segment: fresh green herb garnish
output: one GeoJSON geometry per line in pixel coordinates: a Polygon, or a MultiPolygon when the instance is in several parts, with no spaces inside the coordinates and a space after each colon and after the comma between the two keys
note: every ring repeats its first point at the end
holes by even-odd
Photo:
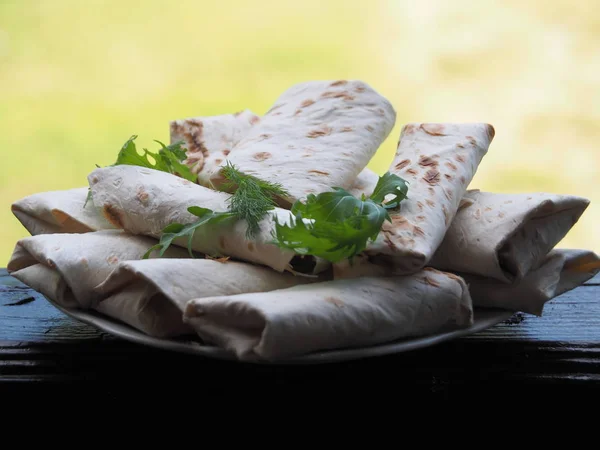
{"type": "Polygon", "coordinates": [[[235,214],[238,218],[246,221],[248,225],[246,237],[251,239],[260,229],[259,223],[268,212],[277,206],[275,198],[289,195],[281,185],[264,181],[252,176],[242,173],[228,161],[226,166],[221,169],[221,173],[226,180],[222,185],[226,190],[235,190],[228,201],[229,205],[229,212],[235,214]]]}
{"type": "MultiPolygon", "coordinates": [[[[116,162],[111,166],[122,165],[134,165],[153,169],[170,173],[185,179],[189,181],[196,182],[196,177],[191,171],[183,162],[187,157],[185,148],[182,147],[183,141],[179,141],[166,147],[162,142],[155,140],[161,147],[157,153],[153,153],[144,148],[143,154],[139,154],[134,141],[138,135],[133,135],[124,144],[118,154],[116,162]]],[[[86,200],[83,206],[85,208],[89,201],[93,201],[91,190],[89,187],[86,200]]],[[[99,167],[96,163],[96,167],[99,167]]]]}
{"type": "Polygon", "coordinates": [[[164,228],[159,243],[151,248],[144,256],[144,260],[155,250],[160,249],[159,256],[161,256],[176,238],[188,237],[188,249],[190,256],[194,257],[191,246],[195,233],[199,231],[204,232],[206,228],[230,220],[245,220],[248,225],[246,236],[250,240],[260,229],[260,222],[266,213],[276,206],[273,196],[287,195],[286,191],[279,185],[266,182],[242,173],[234,166],[228,162],[222,173],[226,180],[222,185],[226,188],[235,188],[235,191],[228,200],[229,208],[227,212],[215,212],[209,209],[195,206],[189,207],[188,211],[200,219],[188,224],[173,223],[164,228]]]}
{"type": "Polygon", "coordinates": [[[186,225],[175,223],[169,225],[163,229],[163,233],[160,238],[159,243],[153,246],[144,254],[143,259],[147,259],[154,250],[159,250],[159,257],[162,257],[168,248],[175,239],[187,237],[187,246],[190,256],[194,258],[193,250],[191,246],[194,235],[200,229],[205,232],[207,227],[227,221],[236,219],[236,214],[219,212],[214,212],[210,209],[193,206],[188,208],[188,211],[199,218],[197,221],[186,225]]]}
{"type": "Polygon", "coordinates": [[[291,225],[276,223],[274,235],[275,239],[274,243],[281,248],[289,249],[299,254],[317,256],[334,263],[357,255],[365,249],[369,240],[375,240],[385,220],[392,222],[387,209],[397,208],[402,200],[407,197],[408,186],[406,181],[394,174],[387,173],[379,179],[372,195],[367,198],[363,195],[360,200],[343,189],[337,187],[331,192],[326,192],[316,195],[312,194],[307,197],[306,203],[296,201],[291,210],[294,217],[291,225]],[[387,195],[394,195],[388,203],[383,203],[387,195]]]}
{"type": "Polygon", "coordinates": [[[185,149],[181,146],[183,142],[177,142],[166,147],[162,142],[155,140],[161,147],[157,153],[153,153],[144,148],[142,154],[139,153],[134,142],[138,135],[133,135],[123,146],[119,153],[116,162],[112,165],[134,165],[153,169],[170,173],[195,183],[196,177],[191,171],[189,167],[181,162],[186,159],[185,149]]]}

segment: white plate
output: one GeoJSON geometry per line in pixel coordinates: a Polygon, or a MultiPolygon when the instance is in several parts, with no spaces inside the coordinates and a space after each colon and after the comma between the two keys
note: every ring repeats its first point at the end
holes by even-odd
{"type": "MultiPolygon", "coordinates": [[[[474,316],[474,324],[468,328],[423,337],[401,340],[373,346],[324,351],[297,357],[279,360],[275,362],[257,360],[248,362],[263,364],[318,364],[339,362],[400,353],[419,349],[475,333],[491,327],[510,318],[514,313],[493,309],[475,309],[474,316]]],[[[234,353],[218,347],[206,345],[198,341],[179,339],[162,339],[149,336],[127,325],[90,310],[78,310],[64,308],[46,297],[51,304],[70,317],[97,328],[107,333],[131,342],[170,351],[192,354],[224,360],[238,361],[234,353]]]]}

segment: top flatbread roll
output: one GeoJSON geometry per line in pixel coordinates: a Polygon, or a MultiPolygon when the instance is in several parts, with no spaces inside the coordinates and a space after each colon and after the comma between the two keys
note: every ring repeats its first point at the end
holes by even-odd
{"type": "MultiPolygon", "coordinates": [[[[309,194],[330,191],[332,187],[350,188],[358,175],[367,165],[395,124],[396,113],[390,102],[363,81],[316,81],[301,83],[290,88],[279,97],[273,106],[234,148],[227,159],[242,172],[270,182],[279,183],[289,192],[289,196],[279,199],[281,207],[287,207],[297,200],[304,198],[309,194]]],[[[215,171],[210,179],[215,187],[221,186],[224,180],[220,171],[215,171]]]]}

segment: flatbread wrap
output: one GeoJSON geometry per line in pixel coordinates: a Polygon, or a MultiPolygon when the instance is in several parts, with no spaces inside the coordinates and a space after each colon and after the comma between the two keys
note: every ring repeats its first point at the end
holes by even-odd
{"type": "Polygon", "coordinates": [[[487,152],[494,135],[494,129],[491,125],[483,123],[409,123],[402,128],[396,154],[389,170],[409,182],[408,198],[401,202],[399,211],[390,211],[392,222],[385,222],[376,240],[368,246],[365,252],[380,259],[383,264],[394,266],[398,273],[413,273],[426,266],[443,239],[455,216],[461,201],[482,159],[487,152]]]}
{"type": "MultiPolygon", "coordinates": [[[[228,161],[244,173],[256,176],[268,182],[282,184],[289,195],[279,198],[280,206],[287,208],[299,199],[305,198],[308,194],[329,191],[333,187],[350,188],[358,174],[365,168],[377,150],[390,133],[395,123],[396,113],[390,102],[364,82],[353,80],[313,81],[294,85],[283,93],[255,127],[251,129],[232,150],[228,161]]],[[[217,189],[226,180],[218,169],[211,177],[211,182],[217,189]]]]}
{"type": "Polygon", "coordinates": [[[466,327],[473,323],[472,305],[466,284],[461,278],[434,270],[427,270],[404,277],[371,277],[323,282],[271,291],[190,300],[183,319],[191,325],[205,341],[233,351],[240,360],[258,359],[274,360],[307,354],[311,352],[372,345],[404,338],[426,335],[466,327]]]}
{"type": "Polygon", "coordinates": [[[578,196],[542,193],[505,194],[470,190],[464,196],[465,206],[459,211],[431,261],[432,266],[442,270],[475,274],[509,283],[522,279],[532,268],[539,265],[547,255],[567,234],[577,222],[589,205],[589,200],[578,196]]]}
{"type": "MultiPolygon", "coordinates": [[[[114,226],[126,230],[131,233],[145,235],[158,238],[166,226],[172,223],[188,224],[194,222],[197,218],[187,211],[188,207],[197,206],[217,212],[227,212],[229,194],[200,186],[168,173],[135,166],[116,166],[96,169],[88,176],[94,203],[114,226]]],[[[260,222],[260,232],[252,238],[247,238],[247,222],[240,220],[218,224],[197,231],[191,244],[192,250],[212,256],[226,256],[271,267],[276,271],[293,270],[295,261],[310,268],[305,270],[311,273],[315,266],[324,271],[329,265],[325,264],[317,265],[316,259],[311,257],[301,258],[291,251],[272,245],[274,225],[273,214],[280,223],[289,223],[292,214],[287,210],[275,208],[260,222]]],[[[187,238],[174,240],[174,244],[187,247],[187,238]]]]}
{"type": "MultiPolygon", "coordinates": [[[[6,269],[11,275],[29,285],[32,281],[39,286],[46,281],[42,278],[36,281],[21,279],[22,270],[40,263],[55,272],[59,273],[70,292],[65,294],[65,302],[61,302],[60,298],[54,299],[63,306],[89,309],[102,298],[94,290],[95,286],[104,281],[120,261],[140,259],[154,242],[153,238],[132,235],[121,230],[105,230],[78,234],[65,233],[43,234],[20,239],[16,244],[6,269]]],[[[163,258],[167,259],[173,257],[186,258],[188,253],[184,249],[174,246],[166,251],[163,258]]]]}
{"type": "Polygon", "coordinates": [[[192,172],[197,175],[197,183],[203,186],[210,187],[209,180],[213,170],[226,160],[233,147],[244,137],[253,126],[260,122],[260,117],[249,110],[245,109],[237,113],[212,116],[193,117],[189,118],[174,120],[170,122],[170,138],[171,144],[182,141],[188,158],[183,162],[189,166],[192,172]]]}
{"type": "Polygon", "coordinates": [[[541,317],[547,302],[585,283],[600,272],[600,257],[592,251],[577,249],[554,249],[542,261],[521,279],[510,284],[491,278],[468,274],[460,274],[468,284],[474,306],[496,308],[527,313],[541,317]]]}
{"type": "Polygon", "coordinates": [[[31,235],[55,233],[82,233],[107,229],[115,229],[115,227],[100,214],[91,202],[86,203],[88,187],[81,187],[65,190],[51,191],[36,193],[20,199],[12,204],[11,209],[14,215],[31,235]]]}

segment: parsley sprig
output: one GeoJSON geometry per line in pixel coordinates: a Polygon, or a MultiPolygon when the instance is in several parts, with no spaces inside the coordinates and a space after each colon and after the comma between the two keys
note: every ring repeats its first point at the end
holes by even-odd
{"type": "Polygon", "coordinates": [[[281,248],[293,250],[296,254],[317,256],[334,263],[346,259],[350,259],[363,251],[371,240],[375,240],[385,220],[391,221],[388,210],[398,208],[402,200],[407,199],[408,183],[396,175],[387,173],[380,178],[373,192],[368,198],[363,195],[360,200],[342,188],[336,188],[331,192],[325,192],[317,195],[309,194],[305,203],[298,201],[294,204],[291,211],[294,217],[290,224],[281,224],[276,220],[273,242],[281,248]],[[391,196],[388,202],[384,202],[387,196],[391,196]]]}

